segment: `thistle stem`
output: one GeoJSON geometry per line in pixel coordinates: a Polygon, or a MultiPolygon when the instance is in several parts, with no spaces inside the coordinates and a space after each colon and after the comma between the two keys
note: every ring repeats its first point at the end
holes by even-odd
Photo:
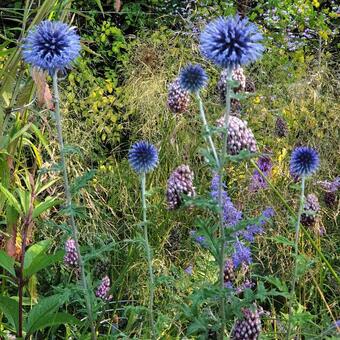
{"type": "Polygon", "coordinates": [[[203,124],[203,126],[207,135],[207,140],[213,153],[214,158],[217,166],[219,169],[219,159],[217,153],[216,148],[214,144],[206,118],[203,104],[202,100],[200,96],[199,92],[196,92],[196,98],[198,102],[200,114],[203,124]]]}
{"type": "MultiPolygon", "coordinates": [[[[53,75],[53,87],[55,106],[55,111],[54,111],[56,123],[59,146],[60,146],[61,162],[62,171],[63,171],[64,188],[66,199],[66,208],[70,209],[72,204],[72,200],[67,170],[66,158],[65,158],[63,137],[62,132],[62,127],[60,109],[60,102],[58,86],[58,82],[57,71],[53,75]]],[[[78,257],[78,261],[80,269],[80,281],[84,294],[87,310],[88,318],[91,328],[91,340],[96,340],[97,339],[93,316],[91,300],[88,289],[87,279],[86,279],[84,263],[81,255],[79,243],[78,238],[78,230],[75,221],[74,215],[71,212],[70,217],[70,223],[72,230],[72,236],[75,242],[76,249],[78,257]]]]}
{"type": "Polygon", "coordinates": [[[294,272],[292,280],[292,284],[289,305],[289,315],[288,326],[287,339],[289,340],[291,331],[292,306],[293,302],[293,297],[295,293],[295,288],[297,279],[298,263],[297,259],[298,253],[299,242],[300,234],[300,224],[301,216],[303,211],[304,203],[305,179],[305,176],[302,176],[301,183],[301,191],[299,203],[299,208],[296,225],[295,229],[294,256],[294,272]]]}
{"type": "Polygon", "coordinates": [[[150,318],[151,338],[155,340],[155,333],[154,314],[153,310],[154,296],[154,278],[152,266],[152,254],[148,239],[147,213],[146,198],[145,199],[146,188],[145,190],[146,175],[144,171],[141,175],[141,187],[142,199],[143,221],[144,239],[147,258],[148,267],[149,275],[149,308],[150,318]]]}
{"type": "MultiPolygon", "coordinates": [[[[223,170],[226,163],[227,149],[228,131],[230,110],[231,92],[231,75],[232,70],[229,68],[227,71],[226,103],[226,110],[224,116],[224,130],[225,128],[222,150],[219,165],[219,174],[218,193],[219,215],[219,230],[221,245],[220,251],[219,272],[219,282],[220,288],[222,292],[224,291],[224,273],[225,241],[223,205],[222,197],[223,181],[223,170]]],[[[220,314],[221,324],[220,339],[224,340],[225,326],[225,298],[223,293],[222,296],[220,302],[220,314]]]]}

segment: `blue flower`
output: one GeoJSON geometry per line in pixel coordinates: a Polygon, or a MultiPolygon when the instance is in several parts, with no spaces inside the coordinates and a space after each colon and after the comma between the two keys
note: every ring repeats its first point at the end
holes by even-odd
{"type": "Polygon", "coordinates": [[[157,166],[158,160],[158,153],[156,147],[152,144],[146,141],[139,141],[134,143],[130,149],[128,155],[128,159],[131,166],[137,173],[146,173],[151,171],[157,166]]]}
{"type": "Polygon", "coordinates": [[[189,65],[182,69],[179,76],[180,84],[181,88],[185,90],[190,92],[195,93],[199,91],[207,85],[208,77],[205,71],[202,67],[202,66],[198,64],[194,65],[190,64],[189,65]]]}
{"type": "MultiPolygon", "coordinates": [[[[225,185],[223,185],[222,194],[223,213],[225,226],[232,227],[236,226],[238,223],[242,218],[242,212],[235,208],[230,198],[225,190],[225,185]]],[[[218,201],[218,189],[219,177],[220,176],[216,175],[212,178],[210,190],[211,188],[211,196],[214,200],[218,201]]]]}
{"type": "Polygon", "coordinates": [[[315,172],[318,168],[320,162],[318,153],[314,149],[307,147],[297,147],[293,152],[291,156],[290,165],[290,171],[292,175],[297,177],[308,176],[315,172]]]}
{"type": "Polygon", "coordinates": [[[252,263],[252,260],[251,253],[250,249],[241,242],[240,241],[236,241],[234,245],[234,252],[232,256],[233,263],[235,268],[236,268],[242,264],[248,265],[252,263]]]}
{"type": "Polygon", "coordinates": [[[23,58],[25,62],[33,66],[48,71],[51,75],[57,70],[64,70],[69,67],[74,60],[79,56],[80,48],[80,38],[73,27],[71,27],[64,23],[57,21],[52,21],[46,20],[37,25],[36,27],[29,31],[27,38],[25,39],[22,47],[23,51],[23,58]]]}
{"type": "Polygon", "coordinates": [[[249,23],[247,18],[241,19],[237,14],[236,16],[222,17],[215,19],[206,26],[200,37],[200,45],[201,53],[208,59],[223,68],[234,68],[240,65],[247,64],[258,59],[262,54],[264,50],[264,46],[260,42],[262,41],[263,37],[255,24],[249,23]]]}

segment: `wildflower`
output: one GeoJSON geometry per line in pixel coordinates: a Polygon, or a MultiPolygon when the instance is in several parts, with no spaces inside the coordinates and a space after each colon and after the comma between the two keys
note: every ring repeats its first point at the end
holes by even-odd
{"type": "MultiPolygon", "coordinates": [[[[268,185],[264,178],[262,176],[256,168],[253,173],[250,186],[250,190],[253,191],[257,191],[261,189],[264,189],[268,187],[268,185]]],[[[257,160],[257,165],[263,174],[267,177],[270,175],[273,166],[270,157],[266,156],[262,156],[257,160]]]]}
{"type": "MultiPolygon", "coordinates": [[[[222,206],[225,226],[230,227],[236,226],[238,223],[242,218],[242,212],[235,208],[230,198],[225,190],[225,185],[223,185],[222,192],[222,206]]],[[[211,182],[211,196],[214,200],[218,201],[218,195],[219,189],[218,191],[219,175],[215,174],[211,182]]]]}
{"type": "Polygon", "coordinates": [[[72,62],[79,56],[80,48],[80,37],[75,31],[75,29],[62,22],[45,20],[29,31],[28,35],[23,44],[23,57],[25,61],[33,66],[48,71],[51,75],[57,70],[63,70],[70,67],[72,62]]]}
{"type": "Polygon", "coordinates": [[[236,268],[242,264],[244,264],[248,265],[252,263],[252,259],[250,249],[241,242],[238,240],[237,240],[234,245],[234,252],[232,256],[233,263],[235,268],[236,268]]]}
{"type": "MultiPolygon", "coordinates": [[[[256,140],[253,133],[250,128],[247,127],[247,122],[242,120],[239,118],[232,115],[229,117],[228,132],[228,137],[227,141],[228,151],[229,154],[234,155],[239,154],[243,150],[247,150],[251,152],[256,152],[257,150],[256,140]]],[[[224,117],[222,117],[216,121],[217,126],[223,128],[224,126],[224,117]]]]}
{"type": "Polygon", "coordinates": [[[190,235],[195,241],[195,242],[204,247],[206,246],[206,240],[204,236],[198,235],[197,236],[197,231],[193,230],[190,231],[190,235]]]}
{"type": "Polygon", "coordinates": [[[193,267],[194,266],[190,265],[184,270],[186,274],[191,275],[192,275],[193,271],[193,267]]]}
{"type": "Polygon", "coordinates": [[[319,160],[319,156],[317,152],[313,149],[308,147],[297,147],[293,152],[291,157],[290,166],[290,171],[292,175],[299,177],[304,176],[308,176],[314,173],[318,169],[320,161],[319,160]]]}
{"type": "Polygon", "coordinates": [[[281,138],[287,136],[288,132],[288,129],[286,121],[281,117],[277,117],[275,124],[275,134],[279,137],[281,138]]]}
{"type": "Polygon", "coordinates": [[[69,266],[72,267],[78,267],[79,263],[78,262],[78,254],[76,249],[76,245],[74,239],[71,239],[71,238],[67,240],[65,244],[65,250],[64,263],[69,266]]]}
{"type": "Polygon", "coordinates": [[[194,173],[190,169],[188,165],[182,164],[173,171],[168,180],[167,185],[167,190],[166,194],[168,209],[171,210],[177,209],[181,205],[182,201],[181,195],[186,195],[190,197],[195,196],[195,189],[192,182],[193,182],[194,173]]]}
{"type": "Polygon", "coordinates": [[[179,79],[177,79],[169,85],[168,92],[168,98],[167,103],[170,110],[174,113],[181,113],[187,111],[187,110],[189,106],[190,99],[188,91],[185,90],[181,88],[179,79]]]}
{"type": "Polygon", "coordinates": [[[207,85],[208,77],[205,71],[202,67],[202,66],[198,64],[194,65],[191,64],[182,69],[182,70],[179,77],[180,83],[181,88],[192,93],[195,93],[199,91],[207,85]]]}
{"type": "MultiPolygon", "coordinates": [[[[234,89],[234,92],[240,92],[245,90],[246,84],[246,79],[243,68],[239,67],[232,71],[232,79],[238,82],[239,83],[238,87],[234,89]]],[[[220,96],[222,103],[225,103],[226,90],[227,86],[227,74],[228,74],[227,70],[223,69],[220,75],[219,82],[218,80],[217,86],[217,90],[220,96]]]]}
{"type": "Polygon", "coordinates": [[[138,173],[146,173],[151,171],[157,166],[158,160],[158,153],[156,147],[152,144],[146,141],[139,141],[134,143],[130,149],[128,155],[128,159],[131,167],[138,173]]]}
{"type": "Polygon", "coordinates": [[[236,16],[222,17],[216,19],[210,22],[200,36],[200,46],[201,52],[205,57],[213,62],[217,65],[223,68],[234,68],[241,65],[249,63],[256,60],[262,55],[264,48],[260,42],[263,38],[256,25],[249,23],[247,18],[241,19],[237,14],[236,16]]]}
{"type": "Polygon", "coordinates": [[[254,312],[249,308],[244,308],[242,311],[243,315],[243,319],[237,320],[232,332],[231,339],[234,340],[243,340],[248,339],[253,340],[258,339],[261,331],[261,315],[263,314],[263,310],[256,308],[254,312]]]}
{"type": "Polygon", "coordinates": [[[336,205],[337,197],[337,192],[340,188],[340,177],[338,176],[332,181],[319,181],[318,183],[325,191],[323,197],[324,202],[328,208],[332,208],[336,205]]]}
{"type": "Polygon", "coordinates": [[[234,266],[232,259],[227,259],[225,263],[224,272],[224,280],[225,284],[231,283],[229,284],[232,284],[233,283],[235,279],[235,275],[234,266]]]}
{"type": "Polygon", "coordinates": [[[95,293],[95,295],[103,300],[108,301],[112,299],[112,295],[109,295],[110,285],[110,280],[108,276],[104,276],[102,280],[95,293]]]}

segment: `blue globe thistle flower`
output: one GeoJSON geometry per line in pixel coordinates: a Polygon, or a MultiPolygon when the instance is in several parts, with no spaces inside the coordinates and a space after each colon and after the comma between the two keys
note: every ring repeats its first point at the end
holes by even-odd
{"type": "Polygon", "coordinates": [[[71,27],[64,23],[57,21],[52,21],[46,20],[37,25],[36,27],[29,31],[27,38],[25,39],[22,47],[23,51],[23,58],[25,62],[33,66],[48,71],[51,75],[57,70],[64,70],[69,67],[74,60],[79,56],[80,48],[80,38],[73,27],[71,27]]]}
{"type": "Polygon", "coordinates": [[[208,77],[205,71],[202,67],[202,66],[198,64],[194,65],[190,64],[189,65],[182,69],[179,76],[180,84],[181,88],[187,91],[194,93],[199,91],[207,85],[208,77]]]}
{"type": "Polygon", "coordinates": [[[263,38],[256,25],[249,22],[247,18],[241,19],[237,14],[236,16],[222,17],[216,19],[210,22],[200,36],[200,45],[201,53],[208,59],[223,68],[234,68],[240,65],[247,64],[258,59],[262,54],[264,50],[264,46],[260,43],[263,38]]]}
{"type": "Polygon", "coordinates": [[[134,143],[130,149],[128,155],[128,159],[131,166],[137,173],[146,173],[151,171],[157,166],[158,160],[158,153],[156,147],[152,144],[146,141],[139,141],[134,143]]]}
{"type": "Polygon", "coordinates": [[[250,249],[241,242],[240,241],[236,241],[234,245],[234,252],[232,256],[233,263],[235,268],[236,268],[242,264],[248,265],[252,263],[252,260],[251,253],[250,249]]]}
{"type": "Polygon", "coordinates": [[[297,147],[292,153],[290,163],[290,171],[292,175],[297,177],[308,176],[315,172],[318,168],[320,162],[318,152],[312,148],[308,147],[297,147]]]}

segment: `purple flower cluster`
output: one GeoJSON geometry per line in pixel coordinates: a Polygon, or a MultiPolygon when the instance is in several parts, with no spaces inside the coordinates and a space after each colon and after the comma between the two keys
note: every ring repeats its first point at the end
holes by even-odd
{"type": "Polygon", "coordinates": [[[252,262],[251,252],[249,247],[248,247],[242,242],[238,240],[237,240],[234,245],[234,252],[232,256],[233,263],[235,268],[236,268],[243,264],[248,265],[250,265],[252,262]]]}
{"type": "Polygon", "coordinates": [[[76,249],[76,245],[74,239],[68,239],[65,244],[65,251],[64,262],[67,266],[76,268],[79,265],[78,260],[78,254],[76,249]]]}
{"type": "Polygon", "coordinates": [[[190,235],[195,241],[197,243],[201,246],[205,247],[206,245],[206,240],[204,236],[197,235],[197,231],[195,230],[191,230],[190,233],[190,235]]]}
{"type": "MultiPolygon", "coordinates": [[[[253,173],[250,185],[250,190],[253,191],[258,191],[258,190],[267,188],[267,184],[265,180],[257,169],[255,169],[253,173]]],[[[263,174],[267,177],[270,175],[273,165],[271,160],[270,157],[266,156],[262,156],[257,160],[257,165],[263,174]]]]}
{"type": "MultiPolygon", "coordinates": [[[[242,218],[242,212],[235,208],[232,202],[225,189],[226,188],[224,184],[223,183],[222,195],[223,209],[223,213],[225,225],[227,227],[233,227],[237,225],[238,223],[242,218]]],[[[219,177],[216,173],[211,182],[211,195],[214,200],[218,201],[218,191],[219,177]]]]}
{"type": "Polygon", "coordinates": [[[112,295],[109,295],[110,285],[110,280],[108,276],[104,276],[102,280],[95,293],[95,295],[105,301],[108,301],[112,299],[112,295]]]}

